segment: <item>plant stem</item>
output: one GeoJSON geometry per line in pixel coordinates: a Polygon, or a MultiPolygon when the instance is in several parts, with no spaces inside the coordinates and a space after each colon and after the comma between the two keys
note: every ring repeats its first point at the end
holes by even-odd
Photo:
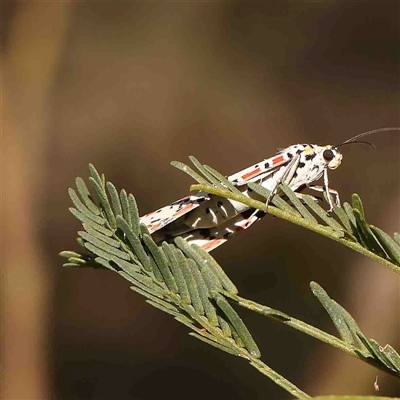
{"type": "Polygon", "coordinates": [[[366,249],[359,244],[347,239],[335,232],[331,228],[318,224],[314,224],[305,219],[283,211],[275,207],[271,206],[266,207],[265,203],[249,198],[243,195],[238,195],[227,190],[222,190],[209,185],[195,184],[190,187],[190,191],[202,191],[241,202],[253,208],[265,211],[274,216],[292,223],[303,227],[327,237],[350,248],[355,251],[360,253],[379,263],[394,272],[400,274],[400,267],[366,249]]]}
{"type": "Polygon", "coordinates": [[[265,364],[259,359],[251,359],[250,364],[260,372],[265,375],[272,380],[278,385],[280,386],[296,398],[301,399],[311,399],[311,397],[306,393],[302,391],[282,376],[273,370],[265,364]]]}
{"type": "Polygon", "coordinates": [[[338,338],[300,320],[293,318],[274,309],[257,303],[239,296],[225,293],[226,296],[237,302],[237,304],[250,310],[283,323],[297,330],[315,338],[336,348],[343,351],[348,354],[377,368],[398,378],[399,378],[398,374],[385,368],[379,364],[376,364],[373,359],[369,360],[369,359],[360,355],[361,351],[354,346],[338,338]]]}

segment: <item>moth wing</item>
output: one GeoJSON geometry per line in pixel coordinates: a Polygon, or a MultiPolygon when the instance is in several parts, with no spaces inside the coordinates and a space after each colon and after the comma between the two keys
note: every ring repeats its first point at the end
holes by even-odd
{"type": "Polygon", "coordinates": [[[229,240],[230,235],[236,232],[243,230],[248,229],[252,224],[261,218],[256,215],[252,215],[246,218],[241,215],[236,217],[234,222],[226,225],[214,238],[212,235],[212,238],[202,237],[198,234],[194,233],[188,241],[191,244],[195,244],[199,246],[205,250],[205,251],[210,252],[221,245],[225,243],[229,240]]]}
{"type": "Polygon", "coordinates": [[[146,225],[149,230],[151,234],[159,230],[177,219],[182,216],[188,213],[196,208],[204,201],[210,199],[203,194],[195,194],[197,195],[188,196],[178,200],[171,204],[163,207],[155,211],[145,215],[140,218],[140,222],[146,225]]]}
{"type": "Polygon", "coordinates": [[[229,240],[224,238],[220,238],[218,239],[201,239],[190,241],[191,244],[196,244],[200,247],[204,249],[205,251],[210,252],[221,245],[227,242],[229,240]]]}
{"type": "Polygon", "coordinates": [[[276,155],[251,166],[228,177],[228,180],[236,186],[241,186],[246,184],[249,182],[256,182],[259,180],[264,179],[271,175],[284,165],[288,163],[291,159],[288,155],[287,151],[289,148],[283,150],[276,155]]]}

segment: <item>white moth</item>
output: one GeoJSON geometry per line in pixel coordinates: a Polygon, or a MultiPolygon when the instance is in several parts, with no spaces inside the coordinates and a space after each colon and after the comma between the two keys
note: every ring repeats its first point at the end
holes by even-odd
{"type": "MultiPolygon", "coordinates": [[[[158,210],[140,218],[140,222],[147,226],[155,241],[171,240],[175,237],[180,236],[191,243],[197,244],[205,250],[210,251],[226,242],[233,233],[247,228],[266,214],[261,211],[256,211],[248,206],[239,202],[203,192],[199,192],[193,195],[188,196],[158,210]]],[[[372,145],[371,143],[357,140],[359,138],[379,131],[390,130],[399,130],[400,128],[381,128],[358,135],[338,145],[331,145],[321,146],[309,144],[298,144],[287,147],[274,156],[264,160],[226,178],[241,191],[244,195],[258,200],[262,200],[260,196],[250,190],[247,185],[250,182],[255,182],[272,192],[266,204],[277,191],[279,183],[285,183],[296,193],[307,187],[317,191],[326,193],[329,203],[329,211],[333,210],[332,195],[336,205],[340,207],[340,199],[337,191],[329,187],[328,170],[334,170],[340,166],[343,156],[339,149],[346,144],[361,143],[372,145]],[[323,179],[323,187],[313,184],[321,178],[323,179]]]]}

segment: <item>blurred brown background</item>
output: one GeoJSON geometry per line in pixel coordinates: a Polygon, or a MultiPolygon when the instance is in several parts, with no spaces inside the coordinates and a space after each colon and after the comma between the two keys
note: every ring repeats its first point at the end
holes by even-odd
{"type": "MultiPolygon", "coordinates": [[[[186,161],[190,153],[228,175],[276,153],[276,149],[296,143],[335,144],[364,131],[385,126],[399,126],[399,2],[303,2],[250,3],[224,2],[127,3],[11,2],[2,5],[3,254],[2,295],[2,399],[287,399],[291,397],[243,362],[189,337],[186,328],[144,302],[120,277],[104,271],[62,269],[58,252],[76,249],[75,238],[80,223],[68,212],[70,201],[67,192],[77,176],[88,177],[87,163],[91,162],[115,184],[135,193],[142,215],[187,194],[191,180],[168,165],[171,160],[186,161]]],[[[213,253],[239,288],[243,296],[271,306],[334,333],[333,325],[308,288],[310,280],[318,282],[354,316],[367,336],[399,348],[399,279],[385,268],[333,242],[269,216],[213,253]]],[[[263,354],[264,361],[310,394],[373,394],[374,369],[289,328],[240,310],[263,354]]],[[[386,132],[370,138],[379,150],[361,146],[347,146],[342,167],[330,174],[331,185],[348,201],[352,192],[361,194],[370,222],[391,233],[399,230],[399,132],[386,132]]],[[[400,394],[394,379],[379,372],[380,395],[400,394]]]]}

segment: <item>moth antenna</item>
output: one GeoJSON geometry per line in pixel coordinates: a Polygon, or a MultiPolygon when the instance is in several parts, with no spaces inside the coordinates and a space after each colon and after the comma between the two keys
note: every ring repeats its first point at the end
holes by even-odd
{"type": "Polygon", "coordinates": [[[345,145],[354,144],[365,144],[370,146],[376,149],[376,147],[373,143],[365,141],[361,141],[355,140],[353,141],[347,141],[341,144],[335,146],[336,148],[341,147],[345,145]]]}
{"type": "MultiPolygon", "coordinates": [[[[355,136],[343,142],[340,146],[345,144],[354,142],[359,138],[369,135],[379,132],[396,130],[400,130],[400,127],[388,127],[384,128],[380,128],[368,131],[355,136]]],[[[367,143],[371,144],[372,143],[366,142],[361,142],[363,143],[367,143]]]]}

